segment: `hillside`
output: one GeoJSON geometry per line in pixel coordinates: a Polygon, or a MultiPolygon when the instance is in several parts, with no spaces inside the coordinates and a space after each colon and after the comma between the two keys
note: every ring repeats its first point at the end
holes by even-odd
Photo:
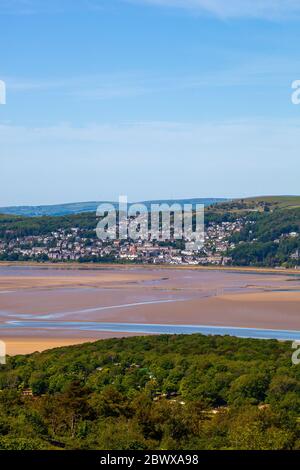
{"type": "Polygon", "coordinates": [[[238,266],[296,267],[300,265],[300,196],[267,196],[233,200],[219,203],[206,209],[205,219],[206,223],[213,222],[225,222],[239,219],[243,221],[243,229],[232,236],[229,241],[234,244],[234,248],[228,250],[228,254],[232,259],[232,264],[238,266]]]}
{"type": "MultiPolygon", "coordinates": [[[[52,205],[30,206],[22,206],[0,207],[0,213],[5,214],[33,217],[42,216],[59,216],[75,214],[79,214],[85,212],[96,212],[97,208],[100,204],[108,202],[118,208],[118,203],[110,201],[93,201],[91,202],[83,202],[52,205]]],[[[224,198],[195,198],[193,199],[185,199],[141,201],[140,203],[144,204],[149,210],[150,204],[161,204],[166,203],[171,205],[175,203],[184,204],[203,204],[206,206],[212,205],[227,200],[224,198]]]]}
{"type": "MultiPolygon", "coordinates": [[[[239,266],[280,267],[296,267],[300,265],[300,207],[297,207],[300,197],[290,197],[251,198],[243,200],[229,201],[207,206],[205,210],[205,224],[209,236],[204,247],[204,255],[206,250],[211,250],[211,257],[217,252],[228,258],[227,264],[239,266]],[[233,227],[232,232],[226,232],[226,225],[233,227]],[[221,241],[226,238],[226,244],[222,246],[222,241],[216,242],[220,236],[221,241]]],[[[109,253],[99,256],[90,256],[89,251],[97,250],[97,240],[95,234],[97,220],[95,212],[86,212],[77,214],[71,214],[60,216],[41,216],[29,217],[5,214],[0,215],[0,261],[49,261],[49,255],[54,249],[67,244],[81,244],[82,255],[78,261],[108,262],[120,262],[120,258],[114,246],[109,253]],[[41,254],[36,256],[29,248],[33,248],[41,254]]],[[[59,259],[74,260],[74,252],[66,252],[65,258],[59,259]]],[[[183,249],[185,245],[180,241],[174,248],[183,249]]],[[[160,247],[156,246],[153,250],[159,251],[160,247]]],[[[173,242],[163,244],[171,246],[173,242]]]]}
{"type": "Polygon", "coordinates": [[[230,253],[233,259],[233,264],[238,265],[251,266],[283,266],[290,267],[299,265],[300,261],[300,208],[294,208],[291,206],[284,206],[270,211],[250,213],[246,217],[247,222],[241,232],[232,236],[231,240],[236,246],[230,253]]]}
{"type": "Polygon", "coordinates": [[[300,449],[300,368],[291,364],[292,349],[289,343],[214,336],[169,336],[103,340],[98,342],[9,358],[7,364],[0,367],[0,449],[156,449],[300,449]]]}
{"type": "Polygon", "coordinates": [[[73,227],[83,228],[87,230],[91,230],[94,235],[94,233],[97,221],[95,213],[86,212],[88,213],[64,215],[66,216],[46,216],[28,217],[4,214],[0,214],[0,238],[12,238],[17,236],[32,235],[42,235],[59,229],[63,229],[67,230],[73,227]]]}
{"type": "Polygon", "coordinates": [[[216,206],[211,208],[213,210],[217,210],[221,212],[244,213],[249,212],[267,212],[276,210],[281,209],[289,209],[300,208],[300,196],[262,196],[260,197],[255,197],[235,199],[218,203],[216,206]]]}

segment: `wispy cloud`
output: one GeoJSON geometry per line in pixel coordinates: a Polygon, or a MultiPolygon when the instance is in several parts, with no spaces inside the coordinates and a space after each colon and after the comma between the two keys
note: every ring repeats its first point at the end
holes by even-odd
{"type": "Polygon", "coordinates": [[[155,80],[149,79],[143,74],[132,72],[134,73],[114,74],[109,74],[85,76],[57,78],[26,78],[4,77],[8,90],[13,93],[36,93],[40,92],[45,93],[49,92],[80,99],[89,100],[104,100],[118,98],[124,98],[138,96],[152,92],[159,87],[155,80]]]}
{"type": "MultiPolygon", "coordinates": [[[[18,126],[10,124],[0,124],[0,131],[1,143],[19,147],[26,143],[34,143],[51,141],[54,145],[58,142],[72,143],[76,142],[95,143],[115,143],[117,148],[126,150],[126,146],[135,143],[142,153],[156,153],[156,145],[159,150],[161,144],[167,145],[172,144],[179,149],[182,145],[182,151],[188,144],[195,150],[191,153],[199,156],[205,148],[203,157],[217,150],[214,157],[224,158],[224,153],[231,154],[233,158],[239,159],[242,154],[250,153],[254,150],[281,150],[294,148],[295,156],[298,162],[298,145],[300,125],[300,120],[292,119],[287,120],[260,118],[245,119],[228,120],[201,122],[159,121],[132,122],[115,124],[110,123],[96,124],[88,124],[84,126],[75,126],[68,122],[46,127],[38,127],[18,126]],[[151,142],[155,142],[151,149],[147,144],[151,142]],[[238,151],[231,152],[237,145],[238,151]]],[[[276,166],[276,158],[273,162],[276,166]]]]}
{"type": "Polygon", "coordinates": [[[127,194],[132,199],[159,197],[169,197],[181,187],[183,194],[236,196],[257,193],[299,193],[299,138],[300,120],[289,120],[246,119],[204,122],[139,122],[116,124],[94,124],[78,127],[68,123],[47,127],[0,125],[1,156],[0,199],[3,205],[18,203],[38,203],[67,200],[94,200],[115,197],[119,194],[127,194]],[[22,181],[21,185],[11,185],[11,175],[22,181]],[[180,165],[180,171],[169,171],[175,165],[180,165]]]}
{"type": "Polygon", "coordinates": [[[2,77],[6,83],[9,93],[49,93],[81,100],[97,101],[138,97],[143,95],[198,90],[232,87],[285,86],[298,76],[300,62],[297,58],[291,59],[280,57],[266,57],[262,56],[254,60],[235,64],[227,68],[220,67],[214,70],[207,70],[187,74],[169,75],[159,75],[150,71],[130,71],[122,73],[92,75],[88,76],[45,78],[18,78],[6,76],[2,77]]]}
{"type": "Polygon", "coordinates": [[[45,12],[50,11],[57,10],[59,4],[54,0],[50,9],[48,2],[42,2],[39,0],[0,0],[0,14],[8,14],[27,15],[34,14],[40,12],[45,12]]]}
{"type": "Polygon", "coordinates": [[[300,17],[300,4],[299,0],[122,0],[131,3],[164,7],[180,8],[204,14],[210,14],[222,18],[251,18],[274,19],[287,19],[300,17]]]}
{"type": "MultiPolygon", "coordinates": [[[[103,1],[104,0],[0,0],[0,15],[6,14],[19,15],[32,15],[42,13],[61,13],[72,10],[85,9],[92,9],[93,5],[91,2],[95,1],[98,6],[100,7],[103,1]]],[[[99,11],[102,9],[99,7],[99,11]]]]}
{"type": "Polygon", "coordinates": [[[291,19],[300,17],[300,4],[299,0],[108,0],[69,0],[53,0],[49,1],[41,0],[0,0],[0,14],[25,14],[48,13],[58,13],[76,9],[103,12],[109,6],[113,6],[117,8],[120,3],[130,3],[138,5],[144,5],[171,8],[178,8],[183,9],[201,14],[212,15],[221,18],[243,18],[280,19],[291,19]]]}

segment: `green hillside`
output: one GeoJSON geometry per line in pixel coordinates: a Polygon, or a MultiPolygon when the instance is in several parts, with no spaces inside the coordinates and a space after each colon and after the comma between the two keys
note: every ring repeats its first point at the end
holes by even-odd
{"type": "Polygon", "coordinates": [[[248,204],[253,207],[257,204],[267,204],[272,209],[298,208],[300,207],[300,196],[266,196],[262,197],[248,198],[246,200],[246,204],[248,204]]]}
{"type": "Polygon", "coordinates": [[[108,340],[71,347],[66,347],[24,356],[10,357],[6,365],[0,367],[0,449],[173,449],[300,449],[300,368],[291,364],[292,349],[290,343],[214,336],[163,336],[108,340]]]}
{"type": "Polygon", "coordinates": [[[300,196],[263,196],[259,197],[255,197],[235,199],[228,201],[222,202],[213,207],[209,208],[213,211],[215,210],[219,211],[240,212],[254,211],[261,212],[272,211],[280,209],[287,209],[300,208],[300,196]]]}
{"type": "MultiPolygon", "coordinates": [[[[81,202],[52,205],[30,206],[22,206],[0,207],[0,213],[12,215],[16,215],[28,217],[55,216],[71,215],[89,212],[96,213],[97,208],[99,205],[107,202],[118,208],[118,202],[112,201],[93,201],[89,202],[81,202]]],[[[225,198],[191,198],[187,199],[178,199],[139,201],[139,203],[144,204],[149,209],[152,204],[163,204],[165,203],[170,205],[177,203],[182,205],[187,204],[203,204],[206,206],[212,205],[225,200],[225,198]]]]}
{"type": "MultiPolygon", "coordinates": [[[[238,219],[242,220],[243,228],[239,233],[235,233],[231,238],[230,242],[236,244],[225,254],[232,258],[232,264],[239,266],[294,267],[300,265],[300,196],[269,196],[271,197],[242,199],[219,203],[205,208],[205,221],[206,225],[211,223],[234,222],[238,219]]],[[[0,239],[9,242],[19,237],[34,236],[46,236],[61,229],[68,231],[75,227],[82,231],[81,236],[88,240],[94,238],[97,221],[95,213],[91,212],[58,216],[27,217],[12,215],[0,215],[0,239]]],[[[4,261],[18,261],[27,260],[17,255],[2,252],[0,259],[4,261]]],[[[112,257],[107,260],[112,262],[112,257]]]]}
{"type": "Polygon", "coordinates": [[[300,265],[300,208],[295,208],[290,206],[283,208],[278,208],[273,211],[257,212],[248,214],[245,219],[249,222],[240,233],[235,234],[231,239],[237,246],[229,253],[233,258],[233,264],[237,265],[252,266],[282,266],[291,267],[300,265]]]}

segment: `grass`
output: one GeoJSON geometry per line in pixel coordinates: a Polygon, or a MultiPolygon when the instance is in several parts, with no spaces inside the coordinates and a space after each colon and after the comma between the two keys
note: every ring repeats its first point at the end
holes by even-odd
{"type": "Polygon", "coordinates": [[[227,212],[240,215],[249,212],[264,212],[267,208],[269,211],[273,211],[277,209],[291,209],[300,208],[300,196],[256,196],[258,197],[241,198],[219,203],[209,208],[209,211],[214,212],[227,212]]]}

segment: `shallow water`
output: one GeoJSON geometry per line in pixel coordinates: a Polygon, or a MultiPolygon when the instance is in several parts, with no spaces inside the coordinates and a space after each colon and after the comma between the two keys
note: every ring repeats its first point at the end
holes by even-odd
{"type": "Polygon", "coordinates": [[[25,321],[9,321],[1,328],[10,329],[17,328],[52,329],[82,331],[104,331],[128,333],[161,334],[190,334],[201,333],[205,335],[227,335],[246,338],[268,339],[287,340],[293,341],[300,340],[300,331],[263,329],[228,327],[207,326],[201,325],[180,325],[148,324],[113,323],[91,322],[47,322],[25,321]]]}
{"type": "Polygon", "coordinates": [[[165,269],[158,267],[105,267],[90,269],[15,266],[11,267],[0,266],[0,338],[1,331],[18,336],[24,335],[29,336],[33,334],[30,328],[42,331],[44,338],[48,331],[72,332],[89,331],[93,332],[158,333],[179,334],[183,333],[224,334],[259,338],[298,339],[300,335],[300,303],[298,299],[288,302],[278,302],[278,296],[273,300],[252,302],[244,301],[242,295],[233,300],[235,294],[252,294],[268,292],[300,292],[298,273],[297,277],[282,273],[268,273],[228,271],[223,270],[165,269]]]}

